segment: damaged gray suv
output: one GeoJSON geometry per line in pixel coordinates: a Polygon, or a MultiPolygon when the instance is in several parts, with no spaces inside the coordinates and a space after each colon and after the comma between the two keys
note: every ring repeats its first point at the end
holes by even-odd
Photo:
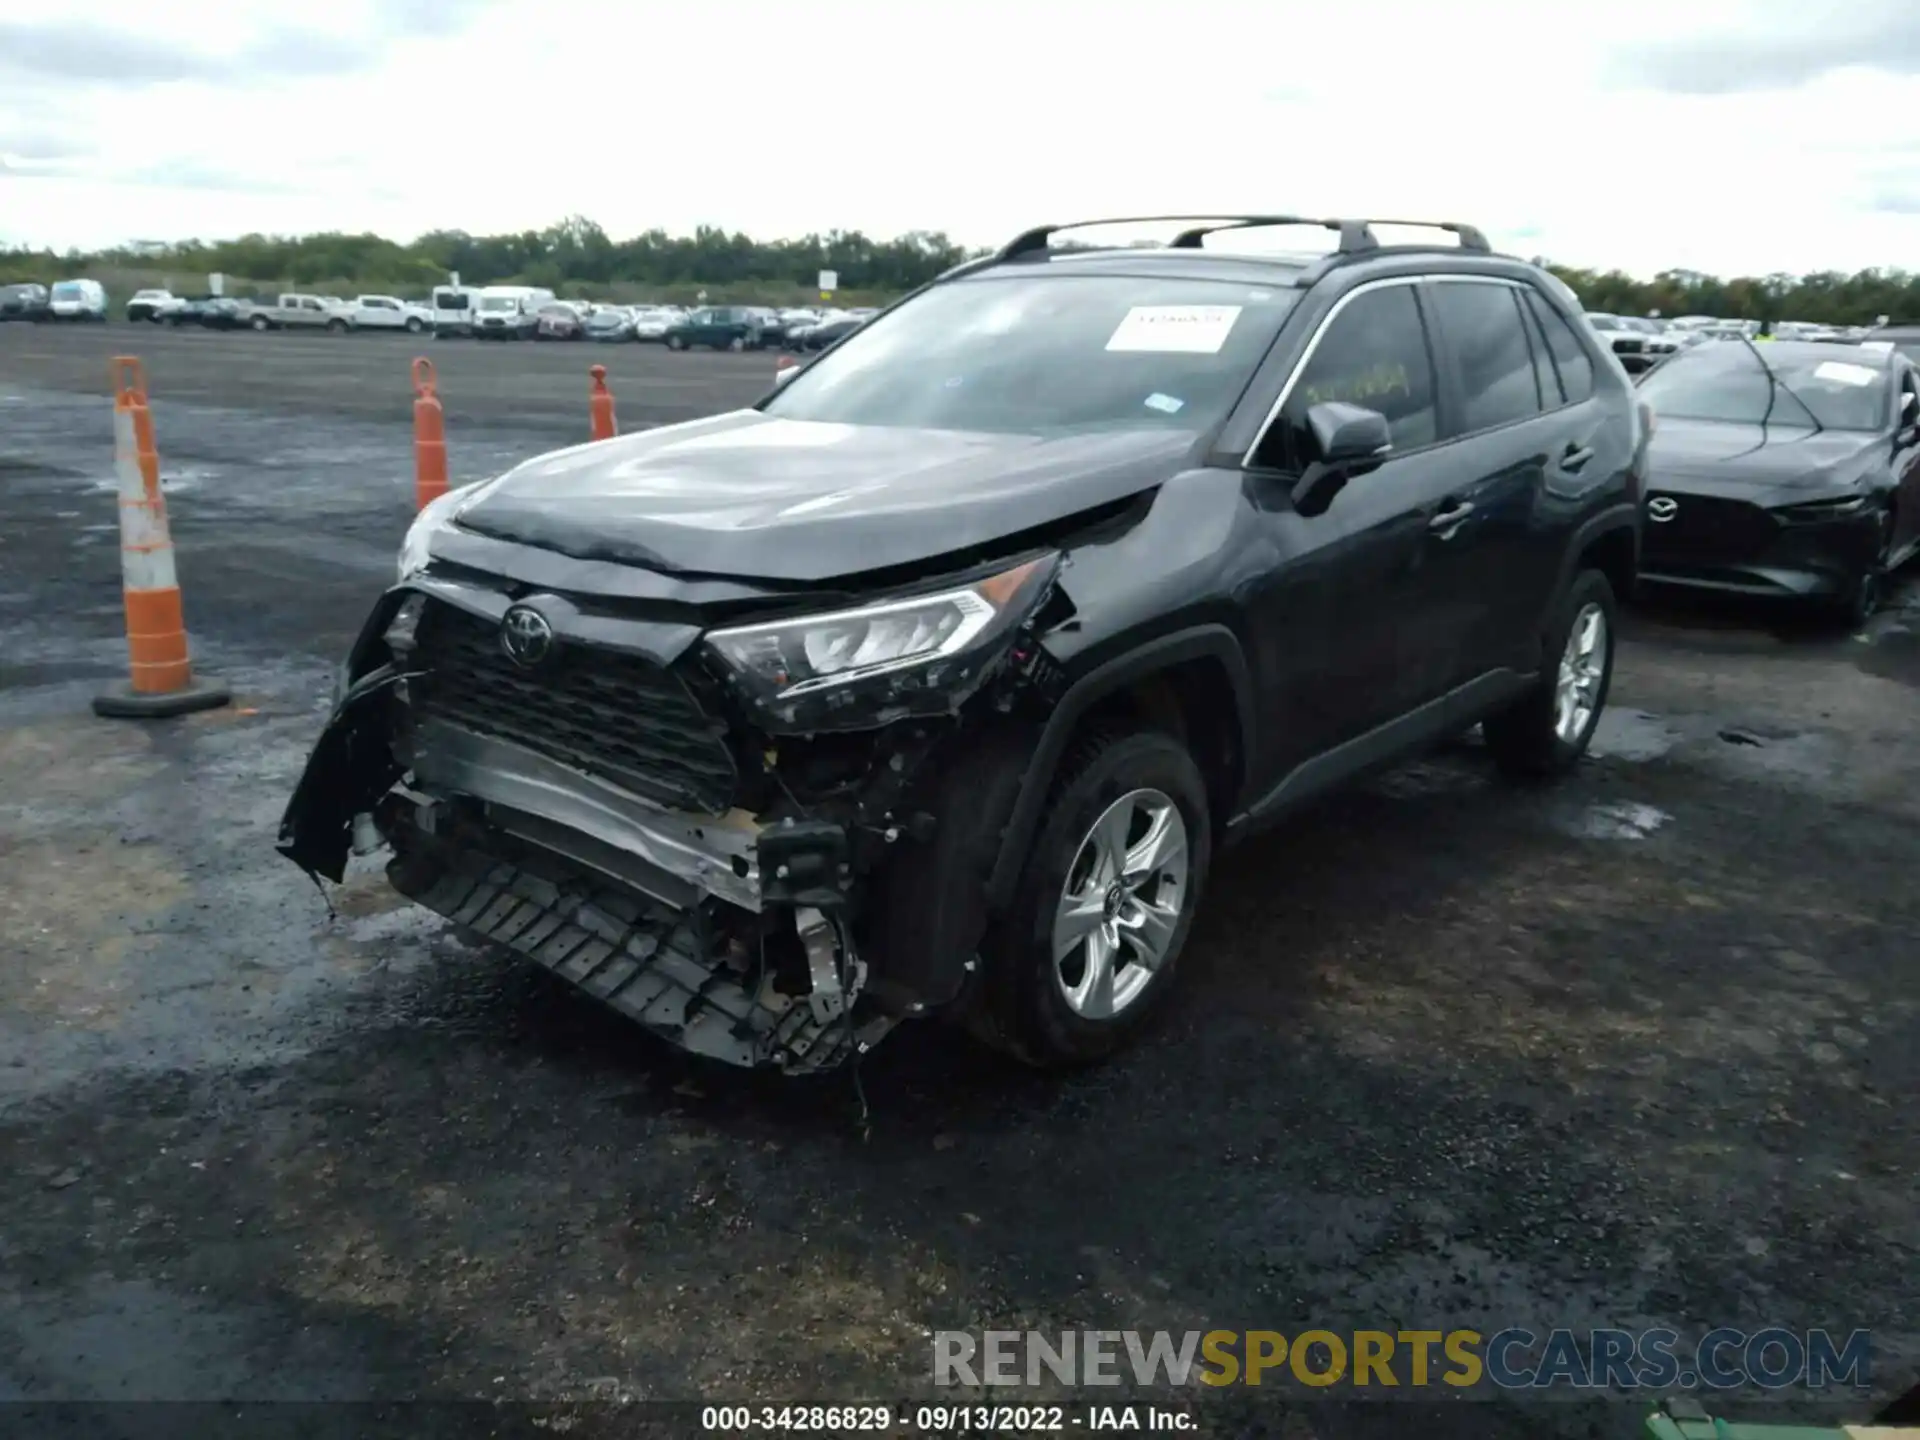
{"type": "Polygon", "coordinates": [[[351,853],[390,848],[390,882],[468,931],[516,950],[689,1051],[737,1064],[811,1071],[843,1063],[907,1020],[946,1013],[1030,1063],[1067,1065],[1111,1054],[1166,997],[1215,852],[1332,786],[1479,723],[1497,764],[1520,775],[1564,772],[1587,748],[1611,675],[1616,600],[1634,581],[1648,416],[1562,283],[1455,225],[1434,245],[1383,244],[1368,221],[1189,217],[1167,245],[1100,248],[1043,226],[923,287],[820,355],[753,408],[560,451],[429,504],[406,537],[397,575],[352,649],[334,711],[285,814],[279,848],[311,875],[340,882],[351,853]],[[1216,236],[1306,225],[1334,241],[1310,254],[1232,254],[1216,236]]]}

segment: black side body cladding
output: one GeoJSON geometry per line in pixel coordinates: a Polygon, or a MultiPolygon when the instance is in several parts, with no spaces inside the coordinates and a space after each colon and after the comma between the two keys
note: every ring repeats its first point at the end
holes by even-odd
{"type": "MultiPolygon", "coordinates": [[[[1030,760],[987,887],[988,903],[997,910],[1009,905],[1034,838],[1059,762],[1078,721],[1097,703],[1133,681],[1187,660],[1210,658],[1220,661],[1228,673],[1243,737],[1257,735],[1251,678],[1239,640],[1223,625],[1205,625],[1165,635],[1096,667],[1071,685],[1052,712],[1030,760]]],[[[1245,756],[1237,789],[1245,788],[1245,756]]]]}

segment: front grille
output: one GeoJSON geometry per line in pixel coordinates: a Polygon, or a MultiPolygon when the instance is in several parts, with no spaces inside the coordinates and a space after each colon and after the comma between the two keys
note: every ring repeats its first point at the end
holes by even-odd
{"type": "Polygon", "coordinates": [[[410,681],[409,693],[419,718],[443,720],[483,735],[515,743],[673,808],[721,814],[732,806],[738,773],[721,722],[709,717],[680,678],[641,657],[564,644],[533,671],[517,666],[500,648],[497,624],[442,603],[430,601],[420,624],[412,669],[426,673],[410,681]]]}
{"type": "Polygon", "coordinates": [[[1723,498],[1654,491],[1648,500],[1668,499],[1679,507],[1670,521],[1645,524],[1644,547],[1648,557],[1703,561],[1749,561],[1759,559],[1778,533],[1777,524],[1767,511],[1750,503],[1723,498]]]}

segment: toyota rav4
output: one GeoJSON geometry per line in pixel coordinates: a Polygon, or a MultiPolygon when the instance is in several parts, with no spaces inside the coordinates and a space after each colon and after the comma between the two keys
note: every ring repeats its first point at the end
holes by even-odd
{"type": "Polygon", "coordinates": [[[350,654],[332,714],[285,814],[279,848],[310,874],[340,882],[351,854],[391,850],[387,876],[404,895],[544,966],[687,1050],[733,1063],[809,1071],[843,1063],[907,1020],[947,1013],[1027,1062],[1065,1066],[1111,1054],[1165,1001],[1215,855],[1334,785],[1480,724],[1494,763],[1519,775],[1565,772],[1585,751],[1609,689],[1617,601],[1635,580],[1648,415],[1562,282],[1457,224],[1429,244],[1390,243],[1366,220],[1172,217],[1167,244],[1098,246],[1088,225],[1039,227],[911,294],[798,370],[754,407],[551,453],[428,504],[405,537],[397,574],[350,654]],[[1310,253],[1248,253],[1245,240],[1289,226],[1328,237],[1310,253]]]}

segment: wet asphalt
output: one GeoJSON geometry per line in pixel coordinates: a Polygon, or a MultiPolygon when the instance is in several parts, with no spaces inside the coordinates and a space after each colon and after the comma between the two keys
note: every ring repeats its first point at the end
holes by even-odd
{"type": "MultiPolygon", "coordinates": [[[[1859,1418],[1920,1371],[1920,963],[1920,587],[1909,580],[1864,634],[1840,634],[1761,607],[1639,607],[1594,759],[1548,790],[1500,784],[1469,742],[1377,780],[1222,858],[1167,1022],[1124,1060],[1067,1081],[1029,1076],[934,1025],[898,1032],[864,1066],[865,1130],[846,1076],[799,1083],[695,1066],[511,957],[468,947],[364,872],[326,904],[271,848],[275,822],[324,715],[332,671],[386,578],[411,506],[409,359],[437,361],[456,484],[587,433],[587,364],[605,362],[626,424],[682,419],[754,400],[770,383],[772,356],[670,355],[650,348],[0,326],[0,1213],[0,1401],[774,1399],[928,1397],[931,1329],[1430,1329],[1576,1326],[1872,1329],[1873,1395],[1717,1400],[1756,1417],[1859,1418]],[[107,357],[130,348],[145,359],[197,665],[233,686],[233,707],[160,725],[95,720],[88,699],[124,673],[107,357]]],[[[1202,1434],[1638,1435],[1649,1398],[1365,1406],[1241,1389],[1192,1399],[1202,1434]]]]}

